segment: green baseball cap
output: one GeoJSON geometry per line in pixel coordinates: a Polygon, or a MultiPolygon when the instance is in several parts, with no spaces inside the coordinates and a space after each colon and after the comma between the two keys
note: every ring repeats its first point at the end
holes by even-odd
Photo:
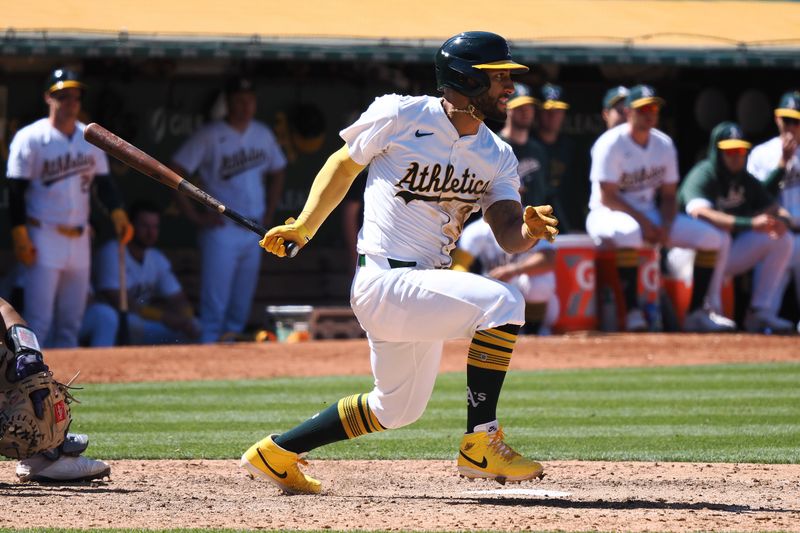
{"type": "Polygon", "coordinates": [[[774,111],[776,117],[782,117],[796,119],[800,120],[800,91],[795,90],[786,93],[781,96],[778,107],[774,111]]]}
{"type": "Polygon", "coordinates": [[[532,95],[531,89],[527,85],[516,82],[514,84],[514,93],[510,95],[507,104],[507,109],[513,109],[528,104],[534,105],[539,102],[532,95]]]}
{"type": "Polygon", "coordinates": [[[83,90],[86,86],[81,82],[77,73],[71,70],[64,68],[57,68],[51,72],[45,84],[45,93],[50,94],[64,89],[75,88],[83,90]]]}
{"type": "Polygon", "coordinates": [[[724,122],[717,127],[719,131],[717,138],[717,147],[722,150],[737,149],[750,149],[752,145],[743,139],[743,133],[738,124],[731,122],[724,122]]]}
{"type": "Polygon", "coordinates": [[[560,109],[565,110],[570,108],[569,104],[563,100],[563,91],[560,86],[553,84],[547,83],[540,88],[541,99],[541,107],[546,110],[555,109],[560,109]]]}
{"type": "Polygon", "coordinates": [[[626,99],[629,93],[629,89],[624,86],[618,86],[608,90],[605,94],[602,101],[603,109],[610,109],[614,107],[619,102],[626,99]]]}
{"type": "Polygon", "coordinates": [[[629,94],[626,98],[626,106],[634,109],[651,104],[656,104],[660,106],[665,105],[665,100],[657,95],[655,90],[652,86],[646,85],[637,85],[629,90],[629,94]]]}

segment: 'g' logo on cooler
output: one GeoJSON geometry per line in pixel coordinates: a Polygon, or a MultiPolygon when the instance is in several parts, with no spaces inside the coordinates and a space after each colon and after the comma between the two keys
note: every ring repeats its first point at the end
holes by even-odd
{"type": "Polygon", "coordinates": [[[649,260],[641,266],[640,273],[641,282],[644,290],[649,293],[654,293],[658,291],[660,282],[659,267],[658,261],[653,259],[654,260],[649,260]]]}
{"type": "Polygon", "coordinates": [[[595,287],[595,266],[593,260],[586,259],[580,261],[575,268],[575,276],[576,282],[581,290],[586,291],[593,291],[595,287]]]}

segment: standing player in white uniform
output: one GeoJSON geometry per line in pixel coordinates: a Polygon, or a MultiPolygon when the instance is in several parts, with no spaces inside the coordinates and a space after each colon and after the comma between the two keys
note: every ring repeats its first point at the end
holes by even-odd
{"type": "Polygon", "coordinates": [[[638,250],[647,243],[653,246],[677,246],[697,250],[693,274],[694,284],[692,298],[683,329],[700,332],[729,331],[735,329],[735,324],[710,307],[707,295],[722,240],[722,234],[710,224],[677,213],[676,191],[678,182],[677,153],[670,137],[657,129],[660,108],[664,102],[651,86],[639,85],[630,90],[626,100],[627,122],[609,130],[599,137],[592,148],[590,212],[586,222],[587,231],[599,246],[614,246],[616,253],[616,262],[627,308],[626,327],[627,331],[642,331],[648,327],[638,301],[638,250]],[[660,195],[660,206],[656,206],[656,194],[660,195]]]}
{"type": "MultiPolygon", "coordinates": [[[[173,272],[169,260],[155,246],[158,239],[160,226],[160,213],[157,207],[141,200],[130,207],[130,218],[134,227],[134,238],[127,244],[125,257],[126,279],[130,309],[128,316],[130,344],[147,345],[191,342],[197,338],[200,330],[189,301],[173,272]]],[[[118,246],[116,242],[110,241],[97,252],[95,288],[98,298],[110,303],[114,309],[119,309],[119,273],[118,246]]],[[[109,305],[104,303],[96,303],[92,305],[109,305]]]]}
{"type": "Polygon", "coordinates": [[[536,247],[518,254],[510,254],[500,247],[488,223],[482,218],[469,224],[464,230],[453,253],[453,269],[468,272],[473,271],[476,261],[482,275],[513,285],[521,292],[525,301],[525,322],[523,332],[533,334],[547,334],[558,317],[560,305],[555,293],[556,281],[554,269],[556,254],[555,247],[547,241],[540,242],[536,247]]]}
{"type": "Polygon", "coordinates": [[[788,272],[783,278],[772,310],[778,312],[790,275],[794,279],[797,303],[800,307],[800,91],[795,90],[783,94],[774,113],[779,135],[753,148],[748,159],[747,170],[764,183],[768,191],[778,198],[780,205],[791,214],[790,229],[794,234],[793,254],[790,260],[788,272]]]}
{"type": "MultiPolygon", "coordinates": [[[[249,79],[238,78],[230,81],[226,87],[227,117],[204,126],[188,139],[173,157],[173,166],[180,175],[189,176],[197,172],[202,182],[201,187],[224,204],[269,228],[283,190],[285,157],[269,127],[254,119],[257,102],[253,84],[249,79]],[[269,191],[265,190],[264,179],[269,182],[269,191]]],[[[225,333],[241,333],[246,325],[258,279],[262,253],[254,247],[251,232],[215,212],[201,211],[185,196],[178,194],[174,197],[182,212],[200,228],[200,246],[202,257],[200,306],[201,343],[216,342],[225,333]]]]}
{"type": "Polygon", "coordinates": [[[522,482],[542,475],[542,465],[524,458],[505,444],[503,432],[496,419],[496,406],[524,312],[524,301],[519,291],[507,284],[472,274],[450,270],[450,254],[468,216],[480,208],[503,249],[516,254],[531,248],[542,237],[554,238],[557,231],[550,206],[521,208],[517,162],[510,147],[483,124],[483,117],[504,120],[508,96],[513,92],[512,72],[525,72],[528,68],[513,62],[505,39],[488,32],[465,32],[447,40],[435,55],[437,82],[445,98],[389,95],[378,98],[353,125],[339,132],[346,144],[329,158],[316,177],[305,206],[297,220],[271,229],[260,243],[268,252],[284,257],[287,240],[305,246],[346,193],[359,171],[370,164],[364,199],[364,223],[358,238],[359,265],[351,290],[351,306],[368,336],[375,387],[370,393],[350,395],[286,433],[267,436],[247,450],[240,463],[252,475],[272,482],[288,493],[319,493],[321,484],[298,469],[299,455],[326,444],[412,423],[422,415],[433,388],[445,339],[473,337],[467,360],[467,432],[463,437],[457,463],[461,476],[522,482]]]}
{"type": "Polygon", "coordinates": [[[49,116],[24,127],[15,135],[10,147],[7,175],[9,179],[11,225],[16,257],[26,268],[24,284],[24,310],[31,328],[47,347],[77,347],[77,339],[87,299],[90,277],[90,247],[89,212],[91,187],[96,181],[99,197],[110,211],[116,234],[126,242],[132,235],[132,229],[109,176],[108,159],[103,151],[83,139],[84,124],[77,120],[84,86],[73,71],[56,68],[47,82],[44,98],[49,108],[49,116]]]}

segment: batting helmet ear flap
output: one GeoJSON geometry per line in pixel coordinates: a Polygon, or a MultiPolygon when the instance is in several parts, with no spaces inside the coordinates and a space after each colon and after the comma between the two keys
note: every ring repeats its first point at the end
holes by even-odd
{"type": "MultiPolygon", "coordinates": [[[[469,62],[456,58],[451,58],[448,66],[451,71],[449,75],[452,81],[451,84],[444,85],[455,88],[461,93],[469,97],[476,96],[487,90],[490,85],[490,80],[487,74],[481,70],[474,68],[469,62]],[[453,87],[453,85],[458,85],[458,87],[453,87]]],[[[442,90],[444,86],[441,86],[437,89],[442,90]]]]}

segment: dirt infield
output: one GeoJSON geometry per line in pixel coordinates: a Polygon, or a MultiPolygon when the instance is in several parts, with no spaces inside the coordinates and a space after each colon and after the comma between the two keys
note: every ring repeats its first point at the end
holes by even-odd
{"type": "MultiPolygon", "coordinates": [[[[546,462],[546,478],[538,482],[504,486],[487,482],[468,482],[455,476],[453,461],[312,461],[308,470],[324,481],[324,495],[286,497],[267,484],[249,479],[232,461],[112,461],[113,478],[102,482],[58,487],[16,483],[13,462],[0,462],[0,527],[149,528],[178,527],[264,529],[499,530],[569,530],[684,531],[707,530],[763,531],[800,531],[800,465],[693,464],[689,463],[546,462]]],[[[336,341],[286,345],[269,344],[50,351],[46,358],[61,380],[80,370],[82,383],[250,378],[296,375],[368,374],[368,349],[364,341],[336,341]]],[[[581,335],[561,337],[521,339],[512,361],[512,369],[538,369],[784,361],[800,361],[800,343],[796,337],[665,335],[581,335]]],[[[456,371],[464,369],[465,341],[447,343],[441,371],[456,371]]]]}

